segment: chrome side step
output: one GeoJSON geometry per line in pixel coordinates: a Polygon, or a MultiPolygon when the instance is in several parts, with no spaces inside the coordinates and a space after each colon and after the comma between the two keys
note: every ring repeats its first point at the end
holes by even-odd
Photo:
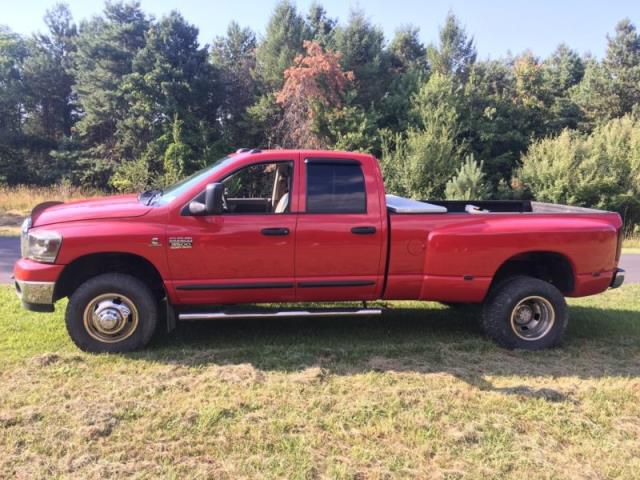
{"type": "Polygon", "coordinates": [[[181,320],[199,320],[222,319],[250,319],[273,318],[317,317],[352,316],[378,316],[382,314],[383,310],[379,308],[363,308],[361,309],[316,310],[304,310],[278,311],[268,312],[262,311],[232,312],[190,313],[180,313],[178,317],[181,320]]]}

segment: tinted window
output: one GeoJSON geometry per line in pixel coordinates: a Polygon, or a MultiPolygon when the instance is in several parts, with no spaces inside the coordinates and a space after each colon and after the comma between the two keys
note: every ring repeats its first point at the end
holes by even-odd
{"type": "Polygon", "coordinates": [[[353,163],[335,163],[309,162],[307,166],[307,212],[312,213],[366,213],[366,199],[364,177],[360,165],[353,163]]]}

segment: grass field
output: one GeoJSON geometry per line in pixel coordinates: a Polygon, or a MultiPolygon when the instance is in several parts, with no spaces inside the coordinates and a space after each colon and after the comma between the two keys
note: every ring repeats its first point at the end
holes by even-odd
{"type": "Polygon", "coordinates": [[[631,285],[596,297],[571,301],[572,321],[564,347],[544,352],[504,351],[482,338],[474,320],[478,309],[451,309],[435,304],[403,303],[380,319],[333,319],[211,322],[181,325],[170,337],[158,337],[148,351],[128,355],[96,356],[81,353],[68,341],[62,319],[63,304],[54,315],[23,312],[9,287],[0,290],[0,478],[257,478],[640,478],[640,286],[631,285]]]}

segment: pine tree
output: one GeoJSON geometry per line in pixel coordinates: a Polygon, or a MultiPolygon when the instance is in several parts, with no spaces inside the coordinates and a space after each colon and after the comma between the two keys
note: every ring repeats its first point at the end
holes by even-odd
{"type": "Polygon", "coordinates": [[[259,76],[270,90],[274,91],[280,88],[284,81],[284,71],[292,64],[295,57],[303,52],[303,41],[309,38],[309,33],[305,22],[298,12],[294,4],[287,0],[281,0],[277,5],[267,25],[264,39],[258,47],[256,54],[257,58],[257,68],[259,76]]]}
{"type": "Polygon", "coordinates": [[[253,126],[246,110],[257,100],[257,90],[258,86],[254,76],[256,61],[255,57],[256,41],[256,35],[248,28],[242,28],[235,22],[231,22],[224,37],[217,37],[211,48],[211,60],[213,64],[219,71],[223,93],[217,117],[224,137],[225,144],[231,149],[258,143],[258,139],[249,133],[253,126]]]}
{"type": "Polygon", "coordinates": [[[133,59],[132,70],[123,89],[131,107],[119,127],[119,145],[129,158],[146,157],[152,166],[157,156],[166,149],[166,140],[174,128],[175,116],[184,124],[184,141],[196,156],[185,159],[185,171],[190,172],[202,167],[207,160],[204,154],[207,145],[216,141],[217,114],[220,98],[217,73],[208,61],[208,51],[198,45],[198,28],[188,23],[178,12],[172,12],[150,27],[146,35],[146,43],[133,59]],[[204,139],[200,134],[202,128],[212,136],[204,139]]]}
{"type": "Polygon", "coordinates": [[[446,198],[450,200],[482,200],[488,197],[489,191],[483,171],[483,162],[479,163],[475,161],[473,154],[466,156],[463,164],[459,168],[455,176],[447,182],[445,192],[446,198]]]}
{"type": "Polygon", "coordinates": [[[175,114],[172,126],[171,138],[171,142],[167,148],[164,155],[164,174],[163,181],[164,185],[169,185],[175,183],[183,177],[185,172],[185,167],[191,154],[190,148],[182,140],[182,133],[183,123],[175,114]]]}
{"type": "Polygon", "coordinates": [[[342,54],[341,63],[343,70],[353,72],[356,79],[356,94],[355,103],[365,109],[369,109],[383,98],[389,76],[389,59],[384,47],[384,35],[381,29],[372,25],[362,10],[354,10],[350,14],[347,24],[338,28],[336,32],[336,50],[342,54]]]}
{"type": "Polygon", "coordinates": [[[74,92],[77,96],[82,115],[75,128],[82,146],[83,154],[80,162],[77,180],[82,183],[103,186],[108,184],[108,180],[117,165],[123,161],[132,159],[127,152],[122,150],[117,136],[119,125],[130,114],[130,105],[125,88],[133,69],[133,60],[137,53],[145,46],[145,34],[150,24],[139,3],[107,3],[102,17],[96,17],[89,21],[81,23],[76,44],[77,49],[73,56],[73,74],[75,78],[74,92]]]}
{"type": "Polygon", "coordinates": [[[412,100],[415,105],[413,115],[417,126],[409,129],[405,137],[399,134],[386,143],[381,164],[389,191],[421,199],[434,199],[443,198],[447,181],[454,175],[461,162],[464,148],[458,141],[459,127],[458,113],[454,102],[442,100],[453,97],[454,83],[453,78],[435,73],[412,100]]]}
{"type": "Polygon", "coordinates": [[[333,18],[328,17],[327,13],[324,7],[314,1],[311,5],[308,13],[306,19],[309,30],[310,39],[316,41],[321,47],[325,48],[333,49],[335,41],[335,29],[337,25],[337,20],[333,18]]]}
{"type": "Polygon", "coordinates": [[[430,45],[428,48],[428,55],[431,67],[434,71],[444,75],[452,75],[459,81],[464,83],[468,77],[471,67],[475,63],[477,55],[473,37],[469,38],[465,30],[462,26],[457,18],[453,13],[449,13],[446,18],[445,24],[440,30],[439,37],[439,41],[437,45],[430,45]]]}

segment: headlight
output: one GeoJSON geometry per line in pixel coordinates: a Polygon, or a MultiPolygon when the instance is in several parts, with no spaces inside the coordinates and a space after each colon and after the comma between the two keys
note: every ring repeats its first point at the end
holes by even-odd
{"type": "Polygon", "coordinates": [[[26,247],[26,257],[39,262],[50,263],[54,263],[62,243],[62,237],[58,232],[45,230],[36,230],[27,232],[26,247]]]}
{"type": "Polygon", "coordinates": [[[27,217],[23,222],[21,228],[21,256],[25,258],[28,256],[28,232],[32,225],[32,221],[31,217],[27,217]]]}

